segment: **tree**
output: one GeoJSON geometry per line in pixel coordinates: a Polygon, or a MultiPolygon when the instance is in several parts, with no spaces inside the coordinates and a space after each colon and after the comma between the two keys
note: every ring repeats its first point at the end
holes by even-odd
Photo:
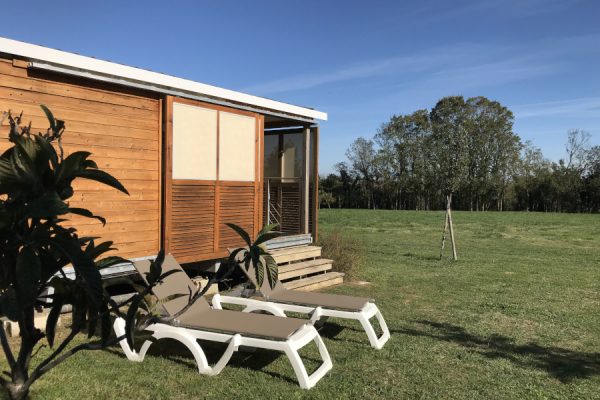
{"type": "Polygon", "coordinates": [[[431,127],[428,110],[417,110],[413,114],[393,116],[390,121],[382,125],[375,137],[375,141],[379,146],[379,151],[388,171],[386,177],[389,182],[388,186],[396,197],[396,209],[408,208],[412,204],[415,209],[427,209],[426,192],[426,184],[428,177],[429,153],[428,149],[429,139],[431,135],[431,127]],[[412,198],[404,197],[407,207],[403,205],[402,192],[413,194],[412,198]]]}
{"type": "Polygon", "coordinates": [[[367,196],[367,208],[376,208],[374,193],[376,174],[376,159],[377,155],[374,146],[374,142],[360,137],[352,143],[346,153],[346,155],[351,164],[352,168],[357,171],[365,187],[367,196]]]}
{"type": "Polygon", "coordinates": [[[584,199],[587,212],[600,212],[600,146],[594,146],[588,151],[586,165],[586,169],[584,172],[584,199]]]}
{"type": "Polygon", "coordinates": [[[468,155],[468,145],[469,141],[467,124],[469,115],[467,104],[462,96],[443,97],[431,111],[430,115],[432,126],[432,139],[434,159],[434,163],[442,192],[446,198],[446,213],[442,241],[440,259],[442,255],[446,232],[449,227],[452,243],[454,260],[457,260],[456,248],[451,210],[452,202],[452,196],[458,189],[465,179],[467,171],[468,155]]]}
{"type": "Polygon", "coordinates": [[[567,143],[565,147],[567,152],[566,169],[574,168],[580,171],[584,170],[586,166],[587,156],[589,149],[589,141],[591,134],[585,130],[577,129],[572,129],[567,132],[567,143]]]}

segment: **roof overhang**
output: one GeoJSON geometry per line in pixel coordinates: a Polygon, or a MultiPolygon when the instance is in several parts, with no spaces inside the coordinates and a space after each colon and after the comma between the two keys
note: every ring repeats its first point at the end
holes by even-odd
{"type": "Polygon", "coordinates": [[[321,120],[327,120],[327,114],[310,108],[302,107],[193,81],[146,70],[44,47],[0,37],[0,52],[27,59],[32,67],[99,80],[111,82],[179,96],[220,103],[240,108],[251,109],[259,112],[274,115],[291,117],[298,116],[300,120],[308,121],[316,119],[321,120]]]}

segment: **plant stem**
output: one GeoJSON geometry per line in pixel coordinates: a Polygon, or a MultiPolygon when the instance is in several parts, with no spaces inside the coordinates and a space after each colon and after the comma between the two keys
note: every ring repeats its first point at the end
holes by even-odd
{"type": "Polygon", "coordinates": [[[8,362],[9,366],[11,369],[13,368],[15,363],[15,359],[7,339],[6,334],[3,323],[0,323],[0,341],[4,352],[8,362]]]}

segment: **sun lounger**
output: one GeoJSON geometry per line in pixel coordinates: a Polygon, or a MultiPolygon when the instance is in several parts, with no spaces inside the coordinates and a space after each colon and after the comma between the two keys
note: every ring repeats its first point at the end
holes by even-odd
{"type": "MultiPolygon", "coordinates": [[[[261,314],[252,314],[211,308],[209,304],[204,298],[200,298],[187,310],[169,324],[157,323],[149,326],[147,330],[151,332],[154,339],[170,338],[179,341],[191,351],[198,366],[199,374],[216,375],[223,369],[239,346],[244,346],[282,351],[287,355],[296,374],[300,386],[305,389],[311,388],[331,369],[332,365],[328,352],[316,329],[305,320],[261,314]],[[314,340],[323,361],[316,371],[309,375],[297,351],[314,340]],[[198,342],[200,340],[228,343],[225,353],[214,366],[209,365],[205,354],[198,342]]],[[[190,290],[195,291],[195,286],[170,254],[163,263],[163,273],[173,269],[182,271],[168,276],[164,281],[153,288],[153,294],[160,300],[174,294],[188,294],[190,290]]],[[[149,340],[143,343],[139,351],[130,348],[124,338],[120,344],[128,359],[132,361],[142,361],[148,349],[153,342],[149,340]]],[[[188,304],[188,295],[165,302],[163,306],[166,315],[174,316],[188,304]]],[[[144,279],[150,268],[150,260],[134,262],[135,269],[144,279]]],[[[118,317],[113,326],[118,336],[125,334],[125,321],[118,317]]]]}
{"type": "MultiPolygon", "coordinates": [[[[259,299],[233,296],[215,295],[212,300],[213,308],[222,308],[222,304],[233,304],[245,306],[244,312],[265,311],[278,316],[285,316],[285,312],[293,312],[306,314],[310,315],[310,320],[314,323],[323,318],[332,317],[356,320],[360,322],[367,335],[372,347],[380,350],[390,337],[389,329],[381,313],[372,299],[344,295],[310,292],[304,292],[286,289],[279,280],[275,287],[271,288],[265,276],[263,284],[256,293],[263,297],[259,299]],[[373,316],[377,319],[383,334],[378,337],[370,321],[373,316]]],[[[252,284],[257,287],[254,266],[250,263],[248,271],[242,264],[240,267],[252,284]]]]}

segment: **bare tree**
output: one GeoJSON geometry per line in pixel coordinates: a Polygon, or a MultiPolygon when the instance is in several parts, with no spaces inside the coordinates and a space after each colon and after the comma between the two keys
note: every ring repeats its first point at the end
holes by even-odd
{"type": "Polygon", "coordinates": [[[591,138],[591,134],[585,130],[577,129],[572,129],[567,132],[568,136],[566,146],[567,158],[566,169],[573,168],[581,171],[581,170],[585,169],[585,165],[587,160],[587,154],[590,148],[589,143],[589,139],[591,138]]]}

